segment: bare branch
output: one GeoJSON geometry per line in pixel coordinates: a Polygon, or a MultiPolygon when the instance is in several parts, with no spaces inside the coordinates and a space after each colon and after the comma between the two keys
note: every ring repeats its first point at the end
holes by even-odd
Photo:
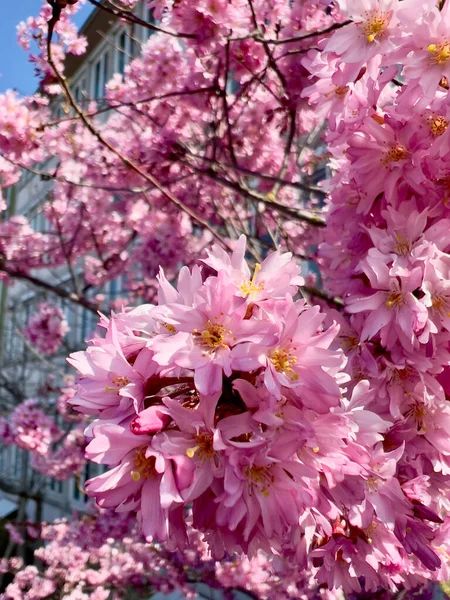
{"type": "Polygon", "coordinates": [[[301,292],[305,295],[312,297],[320,298],[320,299],[324,300],[329,304],[334,305],[336,308],[341,309],[344,307],[344,303],[342,299],[338,297],[334,297],[330,296],[321,290],[317,288],[307,286],[301,287],[301,292]]]}
{"type": "Polygon", "coordinates": [[[0,271],[6,273],[9,277],[27,282],[33,286],[48,291],[57,296],[79,305],[95,314],[98,314],[98,306],[82,296],[72,292],[70,292],[61,287],[51,284],[32,275],[7,266],[3,259],[0,255],[0,271]]]}
{"type": "Polygon", "coordinates": [[[199,169],[191,165],[192,168],[222,184],[226,187],[235,191],[250,199],[260,202],[277,211],[296,220],[305,222],[311,225],[319,227],[325,227],[326,223],[324,218],[314,214],[291,207],[285,205],[265,195],[256,192],[245,187],[241,184],[227,179],[221,175],[214,169],[210,168],[205,170],[199,169]]]}
{"type": "Polygon", "coordinates": [[[54,72],[58,82],[64,91],[66,97],[72,107],[80,117],[89,132],[106,148],[117,157],[127,167],[139,175],[165,196],[169,201],[186,214],[195,222],[202,227],[207,230],[229,251],[231,251],[230,247],[220,234],[205,220],[200,217],[167,189],[162,185],[150,174],[145,172],[130,159],[122,154],[120,151],[107,141],[78,105],[74,98],[66,79],[58,70],[53,58],[52,53],[51,42],[55,23],[50,20],[48,30],[47,45],[48,61],[54,72]]]}
{"type": "MultiPolygon", "coordinates": [[[[351,19],[340,23],[336,23],[325,29],[317,31],[312,32],[301,36],[295,36],[290,38],[274,39],[264,39],[264,42],[271,45],[280,45],[290,43],[300,42],[304,40],[313,38],[313,37],[325,35],[339,29],[344,27],[352,23],[351,19]]],[[[258,37],[256,39],[260,40],[258,37]]]]}
{"type": "Polygon", "coordinates": [[[181,33],[167,30],[159,27],[140,18],[130,11],[124,10],[112,5],[106,0],[107,4],[102,3],[97,0],[88,0],[92,5],[129,22],[136,24],[154,31],[174,37],[195,39],[195,34],[181,33]]]}

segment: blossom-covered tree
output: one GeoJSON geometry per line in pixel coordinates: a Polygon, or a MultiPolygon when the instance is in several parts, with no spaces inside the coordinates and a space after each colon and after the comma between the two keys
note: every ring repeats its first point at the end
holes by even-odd
{"type": "MultiPolygon", "coordinates": [[[[106,466],[106,472],[86,482],[86,491],[103,510],[128,514],[150,544],[163,544],[165,552],[186,552],[195,534],[216,561],[238,554],[257,561],[261,551],[281,557],[292,570],[306,570],[320,588],[369,597],[421,592],[428,581],[448,581],[449,556],[450,358],[449,149],[450,0],[292,0],[151,0],[154,20],[147,24],[133,14],[134,0],[90,2],[101,9],[154,32],[136,60],[108,83],[105,102],[79,104],[64,73],[65,53],[83,54],[86,44],[69,20],[81,2],[50,0],[39,15],[18,28],[21,45],[31,47],[43,93],[23,99],[10,91],[0,98],[0,167],[4,186],[14,185],[23,169],[54,181],[53,193],[44,210],[51,229],[36,233],[25,218],[8,215],[0,225],[0,270],[8,286],[20,279],[92,311],[102,310],[98,329],[86,349],[71,353],[69,361],[79,374],[74,392],[66,392],[67,403],[86,418],[86,459],[106,466]],[[126,279],[126,300],[112,311],[95,292],[119,275],[126,279]],[[48,268],[66,268],[71,276],[65,286],[49,284],[44,275],[48,268]],[[320,165],[332,175],[319,188],[314,184],[320,165]],[[56,119],[51,109],[63,98],[66,115],[56,119]],[[314,260],[321,276],[306,270],[314,260]],[[51,158],[51,168],[36,167],[51,158]]],[[[15,409],[13,423],[1,425],[4,440],[32,450],[36,468],[50,472],[72,456],[71,444],[82,447],[74,431],[59,432],[33,400],[15,409]],[[63,445],[49,454],[49,440],[63,445]]],[[[47,355],[55,351],[65,335],[64,316],[45,304],[22,333],[47,355]]],[[[29,581],[28,571],[16,576],[17,586],[29,581]]],[[[80,468],[78,458],[62,474],[80,468]]]]}

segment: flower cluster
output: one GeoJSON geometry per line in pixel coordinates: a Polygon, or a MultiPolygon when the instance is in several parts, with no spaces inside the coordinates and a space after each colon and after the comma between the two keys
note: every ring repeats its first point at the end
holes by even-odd
{"type": "Polygon", "coordinates": [[[42,352],[49,355],[55,354],[60,347],[65,336],[70,330],[62,310],[56,306],[46,302],[39,304],[36,313],[30,317],[26,327],[24,328],[23,333],[36,348],[42,352]]]}
{"type": "Polygon", "coordinates": [[[440,566],[440,560],[430,544],[437,532],[426,523],[443,521],[427,504],[428,478],[396,479],[396,466],[404,450],[404,443],[389,449],[385,442],[391,423],[382,412],[366,408],[375,399],[366,380],[348,390],[343,351],[334,347],[339,328],[335,323],[324,327],[324,314],[295,297],[303,281],[290,254],[272,253],[251,272],[245,261],[246,241],[241,236],[231,256],[215,245],[203,262],[217,274],[204,278],[200,268],[182,269],[175,289],[160,272],[158,302],[102,318],[105,337],[94,339],[86,351],[73,353],[68,361],[80,372],[76,393],[70,402],[79,410],[96,418],[86,430],[90,441],[85,451],[88,459],[111,468],[86,483],[86,490],[102,508],[135,513],[148,540],[164,541],[168,547],[184,548],[187,542],[186,506],[192,506],[193,526],[202,533],[216,559],[236,551],[252,555],[260,548],[283,553],[302,568],[314,562],[316,578],[331,588],[341,585],[348,590],[361,590],[359,578],[364,576],[366,590],[421,582],[440,566]],[[396,563],[396,576],[392,577],[392,563],[396,563]]]}
{"type": "MultiPolygon", "coordinates": [[[[289,234],[280,236],[291,249],[308,256],[321,235],[300,218],[291,221],[299,206],[298,189],[309,191],[310,175],[322,159],[315,156],[313,131],[318,130],[322,118],[299,96],[307,75],[298,55],[289,55],[281,45],[273,49],[274,60],[266,67],[267,56],[264,43],[253,34],[260,29],[267,37],[284,39],[329,27],[340,18],[339,10],[316,0],[260,0],[250,3],[239,0],[206,0],[196,4],[189,0],[141,2],[151,8],[163,31],[147,30],[149,35],[139,55],[94,94],[106,96],[99,102],[89,97],[89,90],[72,98],[100,136],[92,135],[69,100],[61,104],[61,114],[53,115],[51,97],[62,93],[60,82],[53,69],[63,75],[65,54],[82,55],[88,41],[78,34],[71,18],[84,2],[43,2],[39,14],[18,25],[18,37],[40,77],[42,93],[25,99],[12,92],[0,95],[0,187],[15,183],[24,167],[41,176],[42,198],[52,189],[42,207],[43,220],[7,215],[0,225],[0,253],[7,257],[6,266],[12,277],[36,268],[44,269],[82,265],[84,282],[75,292],[122,277],[128,292],[152,302],[159,265],[172,277],[182,263],[191,266],[211,238],[211,230],[225,230],[231,218],[234,230],[245,233],[249,219],[256,237],[271,235],[282,224],[289,234]],[[53,27],[51,44],[47,45],[49,23],[56,8],[62,8],[53,27]],[[307,133],[313,148],[303,148],[300,156],[292,149],[304,141],[307,133]],[[271,195],[255,214],[255,199],[271,195]],[[107,151],[101,139],[107,140],[117,152],[107,151]],[[51,158],[58,164],[57,172],[48,166],[51,158]],[[159,186],[148,185],[148,178],[155,178],[159,186]],[[293,210],[287,212],[276,209],[280,205],[293,210]],[[275,183],[282,172],[283,185],[275,183]],[[96,118],[99,111],[109,119],[96,118]],[[129,157],[127,167],[120,157],[129,157]]],[[[135,0],[120,2],[126,22],[128,9],[138,4],[135,0]]],[[[301,202],[317,209],[309,196],[302,194],[301,202]]],[[[309,37],[301,46],[303,51],[315,42],[309,37]]],[[[133,36],[146,38],[138,27],[133,36]]],[[[120,62],[129,60],[122,52],[120,62]]]]}
{"type": "MultiPolygon", "coordinates": [[[[56,177],[53,196],[43,208],[49,231],[36,233],[24,217],[6,217],[0,225],[0,262],[6,277],[23,276],[38,267],[84,264],[85,290],[126,273],[128,290],[153,301],[157,268],[162,262],[157,304],[124,309],[100,320],[105,334],[69,360],[81,373],[71,405],[94,420],[87,429],[87,457],[109,469],[85,485],[100,506],[137,517],[147,539],[183,549],[189,542],[187,507],[192,506],[192,523],[216,558],[235,552],[255,556],[261,548],[307,567],[322,586],[375,595],[448,578],[450,511],[450,285],[450,182],[450,0],[414,0],[201,0],[153,0],[148,4],[163,27],[150,37],[141,55],[108,83],[104,109],[115,109],[107,123],[96,123],[97,104],[83,106],[86,124],[68,116],[49,123],[48,100],[38,96],[25,101],[10,93],[0,97],[0,174],[7,183],[15,180],[19,168],[54,156],[59,168],[43,177],[56,177]],[[319,261],[329,294],[343,298],[344,311],[318,310],[296,296],[300,285],[310,295],[291,256],[278,252],[261,260],[266,241],[279,240],[308,261],[321,240],[319,261]],[[330,191],[328,226],[319,235],[310,231],[320,220],[310,209],[317,209],[315,167],[329,156],[335,175],[323,189],[330,191]],[[193,261],[214,234],[218,239],[233,232],[252,232],[250,250],[257,262],[252,274],[245,263],[245,239],[239,239],[231,256],[215,246],[208,254],[203,272],[193,261]],[[325,118],[327,151],[319,158],[311,148],[298,148],[314,139],[325,118]],[[169,283],[181,263],[185,264],[175,287],[169,283]]],[[[81,53],[85,47],[64,13],[56,24],[53,44],[45,44],[51,7],[45,4],[40,16],[18,30],[23,44],[38,39],[39,53],[34,59],[50,94],[61,91],[52,76],[53,65],[62,70],[64,52],[81,53]]],[[[61,338],[61,315],[55,332],[37,321],[34,326],[46,352],[61,338]]],[[[6,442],[17,436],[6,422],[0,424],[6,442]]],[[[41,448],[31,425],[32,441],[21,435],[18,442],[41,448]]]]}
{"type": "MultiPolygon", "coordinates": [[[[449,230],[449,155],[450,2],[381,0],[353,1],[338,2],[349,24],[319,41],[318,50],[310,51],[304,62],[311,74],[312,85],[302,93],[328,120],[326,139],[336,173],[328,184],[331,191],[331,208],[321,252],[321,262],[330,293],[343,296],[346,315],[334,315],[342,326],[338,338],[347,355],[346,371],[352,379],[351,388],[361,380],[368,380],[371,391],[364,404],[389,422],[382,446],[392,459],[378,465],[377,473],[389,473],[389,495],[397,488],[412,503],[413,519],[403,510],[400,495],[394,512],[383,510],[383,521],[396,538],[441,580],[447,577],[448,562],[450,427],[449,386],[450,343],[449,230]]],[[[351,525],[359,525],[361,517],[352,509],[347,518],[351,525]]],[[[381,494],[380,482],[373,481],[373,492],[381,494]]],[[[398,570],[411,573],[416,569],[403,564],[398,570]]],[[[390,564],[401,565],[396,558],[390,564]]]]}
{"type": "Polygon", "coordinates": [[[45,454],[32,454],[31,465],[33,469],[57,480],[67,480],[75,474],[80,473],[85,465],[85,460],[84,453],[86,442],[82,426],[70,431],[59,438],[57,447],[49,449],[45,454]]]}
{"type": "Polygon", "coordinates": [[[29,399],[16,406],[14,410],[9,414],[8,419],[0,417],[0,433],[3,443],[16,445],[20,448],[30,451],[38,455],[45,456],[50,451],[51,445],[60,440],[63,434],[53,419],[40,406],[38,399],[29,399]]]}
{"type": "Polygon", "coordinates": [[[61,520],[42,525],[42,539],[46,544],[34,553],[40,561],[41,572],[34,566],[23,567],[16,559],[0,561],[0,571],[15,573],[14,579],[0,596],[1,600],[37,600],[54,598],[56,592],[63,600],[99,600],[145,598],[157,592],[168,593],[176,590],[188,599],[199,598],[195,582],[201,582],[201,587],[209,593],[221,592],[224,599],[229,600],[235,597],[233,590],[240,590],[245,597],[267,600],[342,600],[342,594],[318,589],[310,573],[300,573],[279,559],[272,559],[260,551],[254,559],[243,561],[241,569],[236,569],[236,561],[232,559],[219,563],[207,555],[204,545],[195,533],[190,533],[190,548],[184,552],[170,552],[159,546],[146,544],[136,527],[136,522],[127,515],[119,515],[109,512],[100,512],[73,521],[61,520]]]}

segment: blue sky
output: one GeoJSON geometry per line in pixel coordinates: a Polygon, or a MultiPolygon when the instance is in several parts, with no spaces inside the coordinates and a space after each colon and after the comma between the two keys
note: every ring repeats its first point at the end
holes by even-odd
{"type": "MultiPolygon", "coordinates": [[[[33,66],[28,62],[27,53],[18,46],[16,39],[16,25],[29,16],[38,14],[43,0],[7,0],[0,0],[1,4],[7,4],[2,10],[0,21],[0,93],[10,88],[15,88],[22,94],[31,94],[36,90],[38,82],[33,76],[33,66]]],[[[90,6],[84,6],[76,16],[76,21],[79,26],[86,18],[90,10],[90,6]]]]}

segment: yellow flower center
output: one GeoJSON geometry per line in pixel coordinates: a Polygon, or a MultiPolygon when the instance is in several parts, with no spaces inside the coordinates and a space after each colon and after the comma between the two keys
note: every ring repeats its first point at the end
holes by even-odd
{"type": "Polygon", "coordinates": [[[366,481],[367,486],[370,492],[376,492],[378,487],[378,481],[376,477],[369,477],[366,481]]]}
{"type": "Polygon", "coordinates": [[[439,312],[441,315],[445,316],[450,317],[449,306],[449,298],[443,295],[439,294],[432,294],[432,308],[439,312]]]}
{"type": "Polygon", "coordinates": [[[277,372],[284,373],[291,379],[295,382],[298,378],[298,375],[292,367],[297,363],[297,357],[287,350],[275,349],[270,355],[269,357],[277,372]]]}
{"type": "Polygon", "coordinates": [[[252,293],[256,293],[260,292],[264,290],[264,281],[256,285],[256,279],[258,274],[261,269],[261,265],[256,262],[253,276],[251,280],[243,283],[240,287],[241,293],[242,291],[243,296],[251,296],[252,293]]]}
{"type": "Polygon", "coordinates": [[[405,147],[400,144],[397,144],[390,149],[390,150],[386,152],[382,161],[382,163],[385,167],[389,163],[395,162],[399,162],[406,159],[408,156],[408,151],[405,147]]]}
{"type": "Polygon", "coordinates": [[[227,347],[224,342],[226,333],[232,333],[230,332],[226,332],[225,327],[219,323],[213,323],[210,319],[204,324],[204,328],[200,333],[196,328],[193,332],[194,337],[202,346],[211,351],[213,351],[221,347],[227,347]]]}
{"type": "Polygon", "coordinates": [[[395,234],[396,241],[394,245],[394,251],[399,255],[406,255],[410,254],[411,248],[411,244],[409,240],[400,233],[395,234]]]}
{"type": "Polygon", "coordinates": [[[143,479],[148,479],[151,477],[155,477],[157,474],[155,467],[156,458],[155,456],[151,456],[147,458],[145,455],[146,451],[146,447],[140,447],[136,452],[135,457],[134,455],[135,470],[131,471],[131,476],[134,481],[138,481],[142,478],[143,479]]]}
{"type": "Polygon", "coordinates": [[[427,49],[432,55],[432,61],[437,64],[445,64],[450,58],[450,44],[446,39],[444,41],[438,44],[430,44],[427,49]]]}
{"type": "Polygon", "coordinates": [[[258,488],[262,495],[267,497],[269,494],[269,489],[274,482],[274,477],[271,471],[272,465],[264,466],[260,466],[254,465],[245,468],[244,473],[248,480],[251,485],[258,488]]]}
{"type": "Polygon", "coordinates": [[[192,459],[195,455],[202,463],[209,459],[213,458],[214,454],[213,441],[213,435],[203,432],[193,437],[197,443],[195,446],[187,449],[186,452],[187,457],[192,459]]]}
{"type": "Polygon", "coordinates": [[[440,136],[447,130],[449,123],[443,116],[439,115],[428,118],[428,122],[432,135],[436,137],[440,136]]]}
{"type": "Polygon", "coordinates": [[[363,30],[367,40],[369,43],[373,43],[377,37],[381,37],[385,34],[385,30],[388,24],[389,20],[387,13],[380,11],[378,11],[370,16],[366,13],[368,17],[364,24],[363,30]]]}
{"type": "Polygon", "coordinates": [[[344,97],[347,93],[349,89],[349,87],[347,86],[338,86],[334,91],[335,95],[336,95],[339,97],[344,97]]]}
{"type": "Polygon", "coordinates": [[[329,97],[330,95],[334,94],[340,98],[342,98],[346,95],[349,90],[349,86],[338,86],[333,90],[329,92],[324,94],[325,97],[329,97]]]}
{"type": "Polygon", "coordinates": [[[122,388],[130,383],[130,380],[125,376],[115,376],[112,380],[113,386],[108,386],[107,384],[104,388],[106,392],[111,392],[109,391],[117,392],[122,388]]]}
{"type": "Polygon", "coordinates": [[[399,384],[403,385],[406,381],[411,381],[415,374],[415,370],[408,366],[404,368],[400,369],[394,369],[392,372],[391,380],[399,384]]]}
{"type": "Polygon", "coordinates": [[[347,352],[356,348],[359,346],[359,339],[357,335],[352,333],[352,334],[347,335],[340,338],[341,343],[341,347],[347,352]]]}
{"type": "Polygon", "coordinates": [[[390,309],[398,307],[404,304],[404,299],[403,294],[404,293],[400,292],[395,291],[397,292],[392,292],[388,294],[387,299],[385,303],[385,306],[390,309]]]}
{"type": "Polygon", "coordinates": [[[429,409],[423,404],[417,402],[410,406],[410,408],[405,415],[411,416],[416,423],[417,431],[421,434],[427,433],[427,429],[425,425],[425,419],[429,414],[429,409]]]}
{"type": "Polygon", "coordinates": [[[372,537],[375,532],[377,528],[377,524],[373,522],[364,530],[364,531],[367,537],[367,541],[370,545],[372,542],[372,537]]]}

